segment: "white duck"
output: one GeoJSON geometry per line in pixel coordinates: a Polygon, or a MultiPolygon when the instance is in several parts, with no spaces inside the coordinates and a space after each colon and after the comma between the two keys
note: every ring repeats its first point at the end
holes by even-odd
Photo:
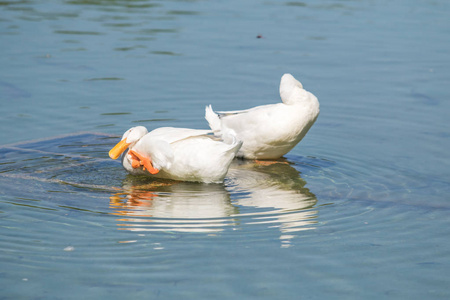
{"type": "Polygon", "coordinates": [[[185,181],[194,181],[210,183],[217,183],[222,182],[227,173],[229,166],[243,143],[233,138],[227,143],[209,134],[211,130],[201,130],[182,128],[164,127],[156,129],[148,133],[147,129],[141,125],[130,129],[125,132],[120,142],[110,150],[109,154],[112,159],[116,159],[124,152],[122,156],[122,164],[127,171],[132,174],[145,174],[156,177],[185,181]],[[125,152],[128,147],[129,151],[125,152]]]}
{"type": "Polygon", "coordinates": [[[210,105],[206,107],[205,117],[208,122],[210,127],[216,135],[221,137],[226,141],[236,138],[244,143],[237,155],[237,156],[249,159],[277,159],[287,153],[300,142],[314,123],[319,114],[319,103],[317,98],[311,93],[303,89],[303,85],[290,74],[284,74],[281,79],[280,86],[280,95],[282,103],[273,104],[258,106],[250,109],[238,111],[228,111],[215,113],[210,105]]]}

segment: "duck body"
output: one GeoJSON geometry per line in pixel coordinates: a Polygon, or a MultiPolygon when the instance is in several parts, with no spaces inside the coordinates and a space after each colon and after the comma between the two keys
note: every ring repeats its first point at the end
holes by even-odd
{"type": "Polygon", "coordinates": [[[229,166],[243,143],[232,138],[230,142],[226,142],[209,134],[211,130],[200,130],[184,128],[165,127],[156,129],[148,133],[143,134],[145,131],[140,128],[134,127],[125,133],[122,140],[127,139],[127,132],[141,130],[141,137],[128,145],[128,151],[124,151],[122,155],[122,164],[127,171],[131,174],[147,175],[157,178],[163,178],[184,181],[192,181],[210,183],[217,183],[222,182],[228,171],[229,166]],[[140,159],[139,163],[135,162],[140,159]]]}
{"type": "Polygon", "coordinates": [[[290,74],[284,74],[281,80],[280,89],[281,103],[258,106],[247,110],[236,111],[214,112],[211,106],[206,107],[205,117],[214,133],[226,140],[232,139],[233,136],[244,143],[236,156],[248,159],[276,159],[286,154],[300,142],[314,123],[319,115],[319,103],[316,97],[311,93],[303,89],[303,85],[290,74]]]}

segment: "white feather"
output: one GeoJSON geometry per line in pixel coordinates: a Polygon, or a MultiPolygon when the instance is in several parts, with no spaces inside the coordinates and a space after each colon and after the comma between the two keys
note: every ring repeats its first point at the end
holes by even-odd
{"type": "Polygon", "coordinates": [[[237,111],[229,111],[214,113],[211,106],[206,107],[205,117],[209,124],[215,135],[222,137],[225,141],[229,141],[232,136],[243,142],[243,145],[237,155],[238,156],[250,159],[276,159],[286,154],[302,140],[317,118],[319,113],[319,103],[316,97],[311,93],[303,89],[302,84],[289,74],[284,74],[281,79],[280,86],[280,96],[283,103],[272,104],[259,106],[245,110],[237,111]]]}
{"type": "MultiPolygon", "coordinates": [[[[160,171],[156,174],[152,175],[141,167],[137,168],[133,168],[131,162],[131,156],[126,153],[122,156],[122,163],[125,169],[132,174],[142,174],[160,178],[164,178],[185,181],[196,181],[210,183],[215,183],[222,182],[227,173],[229,166],[243,143],[233,137],[231,142],[226,142],[216,137],[207,134],[212,132],[209,130],[199,130],[183,128],[163,127],[154,130],[140,137],[138,141],[131,145],[129,149],[150,158],[154,167],[160,171]]],[[[133,127],[129,133],[129,135],[133,134],[133,127]]]]}

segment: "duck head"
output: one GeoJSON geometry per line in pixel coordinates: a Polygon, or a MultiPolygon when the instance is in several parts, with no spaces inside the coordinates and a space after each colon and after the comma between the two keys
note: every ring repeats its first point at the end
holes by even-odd
{"type": "Polygon", "coordinates": [[[142,168],[152,174],[155,174],[159,172],[159,169],[157,169],[153,166],[151,158],[145,155],[138,152],[131,150],[148,132],[146,128],[142,126],[137,126],[131,128],[124,133],[120,142],[115,145],[109,152],[109,156],[113,159],[117,159],[127,148],[131,148],[128,152],[128,159],[132,168],[134,169],[143,167],[142,168]]]}
{"type": "Polygon", "coordinates": [[[305,96],[306,92],[303,88],[302,84],[297,80],[290,74],[287,73],[282,76],[280,83],[280,87],[279,89],[281,100],[282,98],[283,103],[288,104],[292,104],[297,103],[302,100],[305,96]]]}
{"type": "Polygon", "coordinates": [[[109,152],[109,156],[113,159],[117,159],[127,148],[131,148],[132,147],[143,137],[148,133],[148,130],[143,126],[137,126],[131,128],[124,133],[120,142],[115,145],[109,152]]]}

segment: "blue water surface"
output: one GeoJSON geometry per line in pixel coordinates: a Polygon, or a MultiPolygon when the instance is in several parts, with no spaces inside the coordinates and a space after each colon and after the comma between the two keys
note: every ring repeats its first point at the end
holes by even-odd
{"type": "Polygon", "coordinates": [[[65,1],[7,0],[0,3],[0,299],[448,299],[450,282],[450,153],[449,102],[450,64],[450,2],[441,0],[385,1],[234,1],[69,0],[65,1]],[[150,129],[165,126],[207,128],[203,108],[210,103],[216,110],[236,110],[279,101],[279,80],[284,73],[291,73],[320,100],[321,114],[303,141],[279,163],[265,166],[236,160],[222,185],[155,181],[127,175],[118,162],[109,159],[107,153],[126,129],[141,124],[150,129]]]}

